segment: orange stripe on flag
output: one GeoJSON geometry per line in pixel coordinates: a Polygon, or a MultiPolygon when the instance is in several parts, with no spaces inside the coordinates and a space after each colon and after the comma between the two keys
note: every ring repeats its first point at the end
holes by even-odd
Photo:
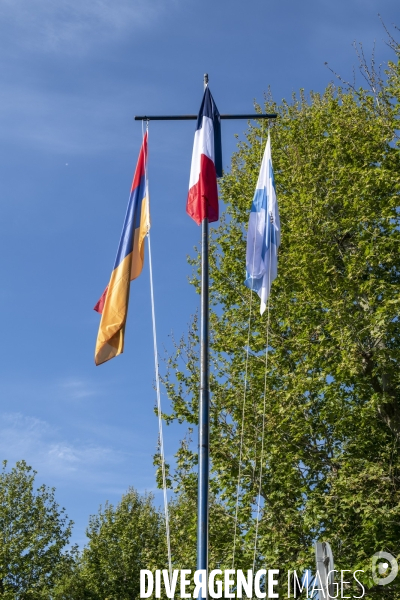
{"type": "Polygon", "coordinates": [[[130,253],[112,273],[99,327],[95,353],[95,362],[97,366],[122,353],[124,346],[124,332],[128,309],[130,278],[132,259],[132,253],[130,253]]]}

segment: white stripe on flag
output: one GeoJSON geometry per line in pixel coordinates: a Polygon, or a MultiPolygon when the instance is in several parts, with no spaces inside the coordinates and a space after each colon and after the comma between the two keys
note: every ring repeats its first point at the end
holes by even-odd
{"type": "Polygon", "coordinates": [[[261,301],[260,309],[261,315],[265,310],[272,283],[277,276],[278,248],[280,244],[280,223],[272,163],[270,136],[268,138],[253,200],[249,219],[246,254],[246,276],[245,285],[251,289],[255,290],[259,296],[261,301]]]}
{"type": "Polygon", "coordinates": [[[214,140],[213,121],[208,117],[203,116],[202,127],[195,132],[190,175],[189,185],[189,189],[193,187],[199,180],[201,164],[201,155],[203,154],[209,158],[215,163],[214,152],[214,140]]]}

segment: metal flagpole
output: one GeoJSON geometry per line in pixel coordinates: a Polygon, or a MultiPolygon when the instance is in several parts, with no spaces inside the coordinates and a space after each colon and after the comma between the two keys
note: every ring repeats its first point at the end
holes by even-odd
{"type": "MultiPolygon", "coordinates": [[[[201,332],[200,349],[200,382],[199,415],[198,472],[198,512],[197,533],[197,570],[208,570],[208,532],[209,510],[209,384],[209,262],[208,258],[209,242],[209,222],[207,217],[202,220],[201,237],[202,241],[201,252],[201,323],[200,328],[201,332]]],[[[204,77],[204,89],[208,84],[208,76],[207,73],[204,77]]]]}
{"type": "MultiPolygon", "coordinates": [[[[202,222],[201,229],[202,248],[201,253],[201,293],[200,352],[200,383],[199,406],[199,434],[198,457],[198,504],[197,543],[197,569],[206,571],[208,584],[208,535],[209,513],[209,403],[210,399],[209,384],[209,221],[206,217],[202,222]]],[[[277,117],[277,113],[263,114],[254,113],[254,114],[221,114],[220,119],[244,119],[248,120],[273,119],[277,117]]],[[[196,120],[199,115],[160,115],[158,116],[135,116],[135,120],[196,120]]],[[[204,77],[204,89],[208,84],[208,76],[207,73],[204,77]]]]}

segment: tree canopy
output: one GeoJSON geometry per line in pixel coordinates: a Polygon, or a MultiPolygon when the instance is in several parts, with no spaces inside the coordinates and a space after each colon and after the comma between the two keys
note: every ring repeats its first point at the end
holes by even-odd
{"type": "MultiPolygon", "coordinates": [[[[400,555],[400,493],[399,482],[400,386],[399,363],[400,242],[399,219],[400,157],[397,133],[400,104],[399,46],[392,42],[398,61],[390,63],[386,79],[370,89],[328,86],[323,94],[302,92],[289,102],[276,103],[267,95],[264,108],[278,113],[278,120],[269,126],[282,233],[277,280],[273,284],[268,311],[260,317],[258,297],[244,286],[246,227],[267,132],[262,122],[249,126],[245,142],[241,142],[219,187],[226,211],[213,232],[210,248],[212,358],[210,435],[213,493],[230,513],[230,552],[223,551],[214,563],[232,565],[236,494],[239,482],[239,497],[235,567],[252,568],[256,524],[255,505],[259,489],[262,497],[255,565],[301,570],[314,567],[313,542],[320,537],[331,543],[338,568],[364,569],[370,597],[400,597],[396,587],[375,589],[370,579],[371,557],[378,549],[400,555]],[[267,329],[268,333],[268,361],[266,365],[267,329]]],[[[167,419],[196,425],[198,405],[198,329],[195,317],[186,338],[176,344],[176,353],[168,359],[169,369],[165,383],[174,409],[167,419]]],[[[195,490],[196,453],[185,443],[177,453],[181,470],[175,480],[179,488],[195,490]]],[[[199,256],[195,258],[193,284],[199,289],[199,256]]]]}
{"type": "Polygon", "coordinates": [[[164,523],[161,513],[154,507],[152,495],[141,496],[136,490],[130,489],[122,498],[117,507],[107,503],[98,513],[90,518],[87,534],[89,541],[82,554],[80,577],[85,583],[85,589],[97,600],[119,600],[139,598],[139,578],[140,568],[153,570],[167,567],[167,556],[164,523]]]}
{"type": "Polygon", "coordinates": [[[48,598],[59,579],[69,567],[72,556],[65,550],[71,533],[72,523],[55,501],[54,490],[43,485],[35,490],[35,472],[23,461],[16,464],[11,470],[7,470],[7,463],[3,461],[3,468],[0,474],[0,532],[1,537],[0,552],[0,596],[5,599],[13,600],[17,598],[21,600],[48,598]]]}

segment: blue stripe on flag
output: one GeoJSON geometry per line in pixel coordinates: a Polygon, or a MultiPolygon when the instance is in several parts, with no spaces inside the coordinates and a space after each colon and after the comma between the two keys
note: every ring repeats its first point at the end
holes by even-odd
{"type": "Polygon", "coordinates": [[[205,91],[198,116],[196,130],[202,129],[203,118],[204,116],[209,118],[213,121],[214,139],[214,161],[217,177],[222,177],[222,147],[221,130],[220,115],[208,86],[205,91]]]}

